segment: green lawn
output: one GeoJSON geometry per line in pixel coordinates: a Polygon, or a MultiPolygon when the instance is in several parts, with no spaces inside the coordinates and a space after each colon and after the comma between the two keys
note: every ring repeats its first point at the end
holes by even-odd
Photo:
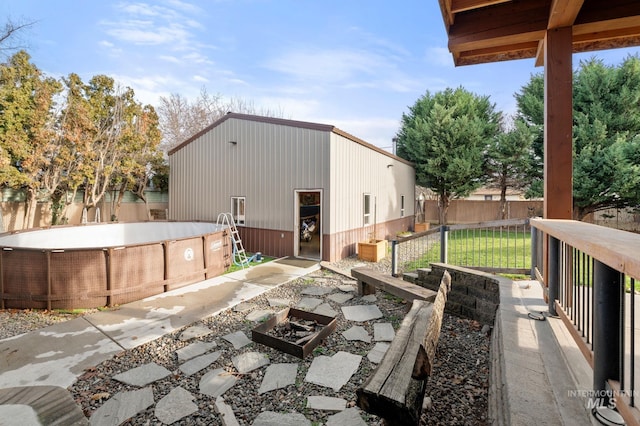
{"type": "MultiPolygon", "coordinates": [[[[530,232],[479,230],[457,230],[449,232],[448,249],[448,263],[459,266],[501,268],[514,268],[529,269],[531,264],[531,249],[530,232]]],[[[427,251],[417,260],[403,264],[405,271],[414,270],[420,267],[426,267],[430,262],[440,262],[440,244],[439,240],[429,246],[427,251]]]]}
{"type": "MultiPolygon", "coordinates": [[[[272,261],[276,258],[262,255],[262,261],[260,262],[256,262],[255,260],[249,263],[245,268],[258,265],[272,261]]],[[[230,267],[224,272],[226,273],[224,274],[233,272],[244,269],[240,266],[234,263],[233,262],[230,267]]],[[[252,253],[247,253],[247,259],[251,258],[254,254],[252,253]]]]}

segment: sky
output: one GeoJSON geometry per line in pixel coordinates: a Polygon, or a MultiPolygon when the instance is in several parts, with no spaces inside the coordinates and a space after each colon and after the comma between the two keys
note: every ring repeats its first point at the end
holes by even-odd
{"type": "MultiPolygon", "coordinates": [[[[76,72],[86,83],[94,75],[107,74],[118,83],[133,89],[139,102],[158,107],[160,98],[177,94],[194,101],[202,90],[228,98],[241,99],[261,110],[271,111],[284,118],[333,125],[381,148],[392,151],[392,139],[399,130],[402,115],[423,95],[461,86],[477,95],[488,96],[498,111],[513,115],[517,109],[514,96],[530,79],[531,75],[543,72],[531,59],[455,68],[447,46],[446,32],[437,0],[315,0],[167,0],[147,1],[41,0],[0,0],[0,16],[15,23],[34,22],[21,36],[20,41],[36,66],[48,75],[59,78],[76,72]]],[[[574,55],[573,64],[576,68],[580,61],[596,57],[611,65],[619,65],[627,55],[640,53],[640,47],[574,55]]]]}

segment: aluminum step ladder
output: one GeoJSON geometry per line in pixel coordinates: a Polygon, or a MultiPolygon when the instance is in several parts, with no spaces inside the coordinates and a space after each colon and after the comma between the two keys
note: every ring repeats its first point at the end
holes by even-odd
{"type": "Polygon", "coordinates": [[[243,269],[248,266],[249,262],[233,217],[231,213],[219,213],[217,220],[217,224],[229,227],[229,230],[233,247],[233,261],[237,266],[241,266],[243,269]]]}

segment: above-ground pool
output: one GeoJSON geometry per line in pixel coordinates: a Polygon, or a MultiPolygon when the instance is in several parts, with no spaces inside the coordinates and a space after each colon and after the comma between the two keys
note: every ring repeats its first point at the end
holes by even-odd
{"type": "Polygon", "coordinates": [[[56,227],[19,232],[0,234],[0,308],[29,308],[62,309],[91,308],[123,304],[167,291],[222,274],[229,264],[231,252],[227,227],[207,222],[142,222],[138,223],[114,223],[56,227]]]}

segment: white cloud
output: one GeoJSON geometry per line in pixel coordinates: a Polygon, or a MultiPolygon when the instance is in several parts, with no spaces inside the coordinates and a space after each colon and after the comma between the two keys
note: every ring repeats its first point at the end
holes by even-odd
{"type": "Polygon", "coordinates": [[[197,82],[206,83],[210,81],[206,78],[200,75],[195,75],[191,78],[195,81],[197,82]]]}

